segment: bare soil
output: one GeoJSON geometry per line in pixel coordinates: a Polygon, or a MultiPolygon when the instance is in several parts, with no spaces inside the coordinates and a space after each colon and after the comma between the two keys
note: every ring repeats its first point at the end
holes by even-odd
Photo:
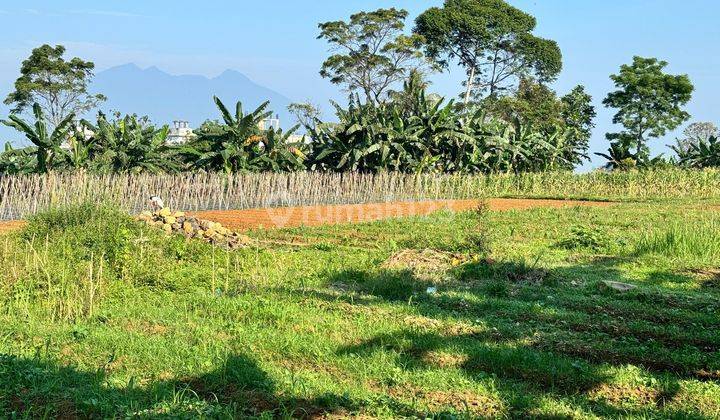
{"type": "MultiPolygon", "coordinates": [[[[555,208],[581,206],[607,206],[613,204],[609,202],[563,200],[541,199],[490,199],[488,200],[448,200],[413,202],[400,202],[369,204],[288,207],[221,211],[213,211],[193,212],[194,216],[220,223],[233,230],[246,230],[260,228],[277,228],[363,222],[397,217],[420,216],[427,215],[442,210],[457,211],[472,210],[484,205],[491,211],[523,210],[540,207],[547,208],[555,208]]],[[[0,234],[23,226],[24,221],[0,221],[0,234]]]]}

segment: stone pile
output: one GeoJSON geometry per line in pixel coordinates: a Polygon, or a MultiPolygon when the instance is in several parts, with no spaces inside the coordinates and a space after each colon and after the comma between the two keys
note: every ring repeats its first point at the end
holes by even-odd
{"type": "Polygon", "coordinates": [[[183,212],[179,211],[174,212],[166,207],[153,212],[147,211],[140,214],[137,219],[144,222],[148,225],[160,228],[168,234],[176,233],[181,234],[188,238],[194,238],[203,240],[211,244],[231,249],[241,248],[251,243],[252,239],[224,227],[219,223],[201,219],[187,215],[183,212]]]}

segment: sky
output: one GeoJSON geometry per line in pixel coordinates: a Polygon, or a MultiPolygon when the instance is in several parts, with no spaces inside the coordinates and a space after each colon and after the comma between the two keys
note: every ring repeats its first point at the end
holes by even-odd
{"type": "MultiPolygon", "coordinates": [[[[309,101],[327,108],[329,99],[342,100],[345,96],[338,87],[321,78],[318,73],[321,64],[328,54],[327,44],[317,38],[319,22],[344,19],[354,12],[385,7],[404,8],[410,12],[409,26],[417,15],[429,7],[441,5],[442,0],[284,0],[262,1],[234,0],[126,0],[122,1],[56,0],[25,0],[21,2],[0,2],[0,96],[10,92],[21,62],[33,48],[45,43],[66,45],[70,55],[95,62],[98,71],[117,65],[134,63],[142,67],[156,66],[172,74],[199,74],[213,77],[228,69],[238,70],[260,84],[275,90],[296,101],[309,101]]],[[[557,41],[563,53],[564,69],[553,87],[560,95],[582,83],[593,97],[598,113],[590,152],[603,151],[609,146],[603,134],[618,129],[612,125],[612,111],[602,107],[602,99],[614,87],[608,77],[636,55],[656,57],[669,62],[667,71],[676,74],[688,74],[696,89],[692,100],[687,107],[694,121],[710,121],[720,125],[720,27],[717,23],[720,12],[720,2],[713,0],[667,1],[663,0],[509,0],[511,4],[535,16],[538,23],[535,34],[557,41]]],[[[431,90],[449,97],[456,97],[465,73],[459,67],[433,77],[431,90]]],[[[681,129],[663,138],[652,141],[652,151],[670,153],[664,146],[674,142],[681,129]]],[[[602,159],[596,157],[582,169],[600,166],[602,159]]]]}

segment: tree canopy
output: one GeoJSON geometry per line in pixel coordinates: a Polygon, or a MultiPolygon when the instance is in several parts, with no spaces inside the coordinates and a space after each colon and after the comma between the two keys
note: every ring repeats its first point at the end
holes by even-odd
{"type": "Polygon", "coordinates": [[[329,78],[332,83],[344,85],[349,92],[361,91],[367,102],[379,102],[384,99],[389,89],[395,84],[404,80],[411,70],[423,66],[423,55],[418,46],[423,39],[418,35],[405,35],[403,32],[408,11],[391,8],[353,14],[348,21],[334,21],[318,24],[321,32],[317,39],[324,39],[329,42],[334,53],[323,63],[320,74],[324,77],[329,78]]]}
{"type": "Polygon", "coordinates": [[[69,115],[74,114],[79,115],[93,108],[100,102],[105,99],[103,95],[88,93],[88,85],[93,77],[94,63],[76,57],[66,61],[63,57],[66,48],[60,44],[54,47],[48,45],[43,45],[33,50],[29,58],[23,61],[20,72],[21,76],[15,81],[14,91],[9,94],[5,100],[5,104],[14,106],[12,113],[21,113],[27,109],[32,108],[35,103],[39,104],[50,123],[54,127],[59,125],[69,115]]]}
{"type": "Polygon", "coordinates": [[[622,144],[626,150],[635,149],[634,158],[639,161],[647,160],[650,152],[646,142],[651,138],[656,138],[665,135],[667,131],[675,129],[691,117],[682,107],[690,101],[694,88],[688,76],[667,74],[663,71],[668,63],[654,58],[646,58],[635,56],[631,65],[622,65],[619,73],[610,76],[617,89],[607,95],[603,103],[606,107],[618,109],[613,118],[613,123],[622,125],[626,130],[605,134],[608,140],[622,144]]]}
{"type": "Polygon", "coordinates": [[[514,86],[523,77],[532,76],[543,83],[554,80],[562,69],[562,54],[556,42],[538,37],[532,34],[536,26],[536,18],[500,0],[446,0],[443,7],[430,8],[417,18],[414,32],[425,39],[425,54],[441,66],[447,68],[453,60],[466,69],[468,77],[466,81],[465,104],[473,97],[478,98],[485,94],[493,96],[514,86]]]}

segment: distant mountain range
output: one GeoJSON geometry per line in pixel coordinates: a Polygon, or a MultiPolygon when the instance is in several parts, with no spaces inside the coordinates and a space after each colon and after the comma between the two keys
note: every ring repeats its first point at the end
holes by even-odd
{"type": "MultiPolygon", "coordinates": [[[[171,124],[175,120],[184,120],[189,122],[192,128],[196,128],[207,119],[222,119],[213,101],[213,95],[217,95],[234,114],[236,101],[241,100],[245,112],[250,112],[265,101],[270,100],[270,110],[279,115],[283,128],[290,128],[296,121],[287,111],[287,107],[292,101],[284,95],[255,83],[240,72],[228,70],[213,78],[196,75],[171,75],[155,67],[143,69],[134,64],[126,64],[98,72],[90,88],[92,92],[104,94],[109,100],[101,104],[100,109],[106,112],[115,111],[132,114],[147,115],[156,125],[171,124]]],[[[18,146],[28,145],[21,133],[0,124],[0,151],[7,140],[18,146]]],[[[0,102],[0,119],[6,118],[10,108],[0,102]]],[[[85,115],[91,120],[96,115],[85,115]]]]}
{"type": "Polygon", "coordinates": [[[136,113],[140,115],[148,115],[155,124],[170,124],[175,120],[187,120],[194,129],[207,119],[222,119],[212,99],[213,95],[218,96],[233,113],[236,101],[241,100],[245,112],[250,112],[266,100],[270,101],[270,110],[279,115],[283,126],[287,128],[295,123],[287,111],[287,106],[293,101],[279,93],[255,83],[241,73],[231,70],[227,70],[215,78],[196,75],[171,75],[155,67],[143,69],[134,64],[127,64],[107,69],[97,73],[91,87],[92,91],[104,94],[108,99],[100,108],[105,111],[118,111],[122,113],[136,113]]]}

